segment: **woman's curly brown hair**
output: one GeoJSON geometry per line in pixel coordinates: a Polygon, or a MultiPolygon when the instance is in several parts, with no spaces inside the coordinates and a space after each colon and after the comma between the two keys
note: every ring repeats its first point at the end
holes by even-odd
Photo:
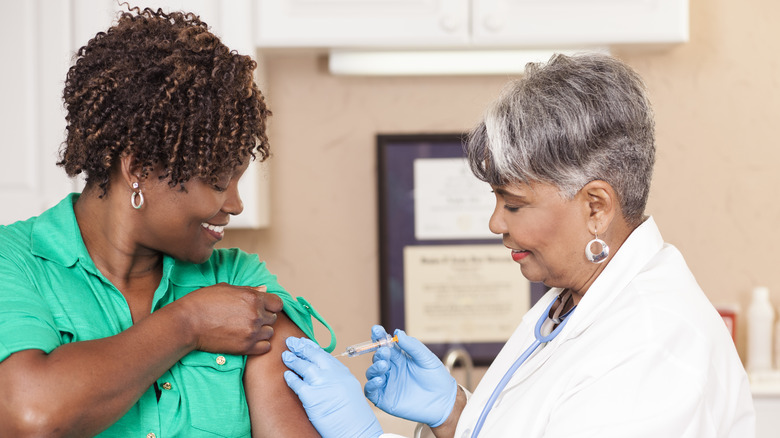
{"type": "Polygon", "coordinates": [[[71,177],[85,171],[88,186],[96,183],[105,195],[108,188],[111,168],[125,154],[131,154],[143,177],[156,167],[162,170],[161,179],[169,178],[170,187],[174,187],[193,178],[212,184],[251,157],[265,160],[270,152],[264,123],[270,113],[252,77],[257,64],[249,57],[230,51],[196,15],[175,12],[167,13],[146,8],[142,11],[137,7],[121,14],[116,25],[98,34],[76,53],[76,61],[67,74],[64,97],[67,114],[67,140],[58,163],[71,177]]]}

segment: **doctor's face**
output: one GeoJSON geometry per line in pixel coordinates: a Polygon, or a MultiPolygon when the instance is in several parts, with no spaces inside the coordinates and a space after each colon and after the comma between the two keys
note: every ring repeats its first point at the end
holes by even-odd
{"type": "Polygon", "coordinates": [[[492,186],[497,202],[489,223],[491,232],[503,235],[503,244],[511,250],[511,256],[515,262],[519,264],[523,275],[530,281],[543,283],[549,287],[571,288],[575,293],[585,286],[592,274],[593,268],[589,266],[584,254],[585,244],[594,237],[589,234],[587,226],[589,210],[587,201],[582,193],[578,193],[572,200],[564,199],[556,186],[545,183],[537,183],[527,184],[518,183],[501,186],[492,186]]]}

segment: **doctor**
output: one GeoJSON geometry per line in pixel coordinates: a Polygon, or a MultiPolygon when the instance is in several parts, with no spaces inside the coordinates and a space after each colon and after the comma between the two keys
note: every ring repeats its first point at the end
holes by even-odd
{"type": "MultiPolygon", "coordinates": [[[[398,347],[379,349],[366,373],[365,395],[379,408],[391,414],[430,425],[437,437],[723,437],[740,438],[754,436],[754,413],[747,377],[725,325],[698,285],[678,250],[663,240],[655,221],[645,215],[654,158],[654,120],[644,85],[636,73],[616,59],[602,55],[556,56],[545,65],[529,65],[523,78],[511,84],[470,134],[466,150],[473,173],[492,186],[497,204],[488,226],[499,235],[526,278],[552,288],[525,316],[472,395],[459,387],[434,355],[417,340],[398,330],[398,347]]],[[[307,339],[288,338],[283,360],[290,370],[284,374],[288,384],[300,397],[312,423],[324,437],[379,437],[383,432],[360,392],[359,384],[344,366],[307,339]]],[[[376,325],[371,334],[375,340],[384,334],[384,329],[376,325]]]]}

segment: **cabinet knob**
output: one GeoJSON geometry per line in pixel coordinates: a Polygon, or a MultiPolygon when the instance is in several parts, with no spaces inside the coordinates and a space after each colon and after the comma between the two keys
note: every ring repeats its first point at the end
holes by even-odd
{"type": "Polygon", "coordinates": [[[483,27],[489,31],[496,32],[500,30],[504,27],[505,21],[501,16],[495,14],[491,14],[486,16],[483,21],[483,27]]]}
{"type": "Polygon", "coordinates": [[[449,33],[455,32],[460,28],[461,24],[461,20],[454,16],[450,14],[444,14],[440,19],[440,27],[445,31],[449,33]]]}

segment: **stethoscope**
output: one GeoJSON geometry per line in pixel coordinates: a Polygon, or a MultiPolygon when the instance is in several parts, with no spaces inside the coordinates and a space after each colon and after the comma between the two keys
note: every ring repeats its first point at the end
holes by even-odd
{"type": "MultiPolygon", "coordinates": [[[[550,310],[554,304],[558,300],[554,298],[548,306],[545,312],[543,312],[536,324],[534,331],[535,340],[510,367],[494,389],[479,417],[472,433],[471,438],[476,438],[484,424],[486,418],[498,397],[519,367],[528,359],[541,344],[546,343],[554,339],[561,331],[576,307],[576,305],[563,315],[560,316],[556,315],[552,317],[553,322],[558,324],[556,328],[546,336],[542,336],[541,331],[542,326],[549,316],[550,310]]],[[[565,303],[562,298],[559,310],[563,308],[565,303]]]]}

